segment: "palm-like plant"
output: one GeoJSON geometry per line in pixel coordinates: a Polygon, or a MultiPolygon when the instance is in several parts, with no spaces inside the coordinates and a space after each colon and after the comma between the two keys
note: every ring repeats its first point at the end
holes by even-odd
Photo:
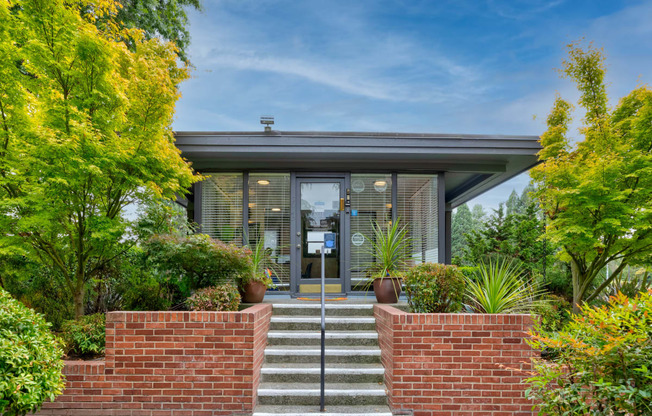
{"type": "Polygon", "coordinates": [[[367,251],[375,260],[368,269],[372,272],[370,276],[371,280],[378,278],[382,279],[386,277],[398,277],[408,264],[410,258],[409,251],[410,240],[407,236],[408,231],[406,227],[401,225],[398,219],[385,229],[377,222],[372,223],[373,231],[373,239],[369,239],[371,246],[367,251]]]}
{"type": "Polygon", "coordinates": [[[243,286],[250,282],[259,282],[264,284],[268,288],[273,288],[274,286],[271,277],[267,275],[266,271],[273,268],[270,254],[264,245],[264,238],[260,237],[254,246],[250,247],[251,253],[251,264],[250,273],[242,278],[240,284],[243,286]]]}
{"type": "Polygon", "coordinates": [[[476,312],[493,314],[500,313],[527,313],[542,300],[538,300],[545,291],[536,284],[525,281],[523,270],[508,259],[491,261],[487,264],[483,262],[479,264],[474,272],[474,279],[469,279],[466,293],[471,306],[476,312]]]}

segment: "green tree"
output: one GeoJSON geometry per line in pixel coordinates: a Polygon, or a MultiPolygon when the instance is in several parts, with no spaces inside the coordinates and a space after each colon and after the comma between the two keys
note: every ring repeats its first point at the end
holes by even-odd
{"type": "Polygon", "coordinates": [[[482,227],[486,218],[486,213],[483,208],[481,204],[475,204],[472,209],[472,213],[473,227],[474,229],[478,229],[482,227]]]}
{"type": "MultiPolygon", "coordinates": [[[[190,35],[188,29],[188,17],[186,11],[188,7],[201,11],[201,0],[119,0],[120,6],[115,17],[115,21],[119,22],[128,28],[134,28],[141,29],[146,39],[160,38],[174,43],[177,48],[177,53],[184,62],[188,62],[187,49],[190,42],[190,35]]],[[[127,44],[133,49],[137,43],[130,36],[127,40],[127,44]]]]}
{"type": "Polygon", "coordinates": [[[512,214],[522,214],[525,208],[522,199],[513,189],[505,204],[506,209],[506,213],[508,216],[512,214]]]}
{"type": "MultiPolygon", "coordinates": [[[[467,243],[463,259],[466,264],[476,264],[488,261],[495,257],[510,258],[525,270],[525,275],[530,278],[534,277],[539,278],[544,274],[544,269],[552,264],[553,260],[554,247],[541,239],[544,233],[540,210],[532,201],[526,205],[526,199],[521,199],[512,192],[512,206],[519,207],[519,212],[514,211],[506,215],[503,204],[479,227],[468,233],[466,237],[467,243]]],[[[548,282],[544,278],[543,285],[548,282]]]]}
{"type": "Polygon", "coordinates": [[[586,112],[580,132],[584,139],[573,146],[568,136],[572,105],[558,96],[547,120],[548,128],[541,138],[542,149],[538,155],[542,163],[530,171],[538,189],[536,193],[547,219],[546,237],[554,244],[562,248],[560,257],[571,264],[574,310],[578,311],[582,302],[593,300],[629,263],[644,262],[652,247],[652,91],[646,86],[641,86],[622,99],[614,109],[609,108],[604,79],[605,74],[604,57],[601,51],[590,46],[584,49],[573,43],[569,48],[569,58],[563,62],[562,74],[574,80],[580,93],[579,104],[586,112]],[[620,262],[609,278],[593,290],[589,289],[596,278],[609,262],[620,262]]]}
{"type": "Polygon", "coordinates": [[[452,238],[451,244],[452,256],[454,258],[460,258],[463,256],[466,245],[466,240],[465,236],[473,230],[473,220],[471,212],[467,204],[463,204],[458,207],[452,218],[451,230],[452,238]]]}
{"type": "Polygon", "coordinates": [[[155,39],[145,40],[137,30],[126,30],[110,19],[117,12],[117,4],[111,0],[69,2],[62,0],[20,0],[0,3],[0,174],[0,254],[18,251],[36,258],[60,277],[74,301],[76,316],[83,315],[85,284],[128,248],[128,223],[121,214],[127,204],[152,193],[166,199],[183,192],[195,179],[189,166],[178,154],[170,127],[175,103],[179,96],[178,84],[189,76],[185,67],[178,67],[175,45],[155,39]],[[131,50],[121,41],[126,35],[135,41],[131,50]],[[99,18],[111,24],[97,25],[99,18]]]}
{"type": "Polygon", "coordinates": [[[487,256],[499,255],[504,256],[512,256],[514,249],[511,239],[512,231],[512,216],[505,216],[504,204],[500,203],[498,208],[494,212],[482,226],[475,229],[467,235],[467,247],[465,253],[465,260],[473,264],[478,263],[486,259],[487,256]]]}

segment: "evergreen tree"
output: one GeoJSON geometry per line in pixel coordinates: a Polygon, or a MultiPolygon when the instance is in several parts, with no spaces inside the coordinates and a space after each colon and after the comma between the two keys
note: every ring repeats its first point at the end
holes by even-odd
{"type": "Polygon", "coordinates": [[[501,255],[510,256],[513,250],[510,243],[511,229],[511,220],[505,216],[503,203],[502,202],[482,227],[475,227],[473,231],[467,235],[467,246],[465,253],[464,260],[473,264],[483,261],[489,256],[501,255]]]}
{"type": "Polygon", "coordinates": [[[477,230],[478,230],[483,227],[485,219],[486,219],[486,214],[481,204],[475,204],[472,209],[472,214],[473,228],[477,230]]]}
{"type": "Polygon", "coordinates": [[[453,259],[459,259],[463,256],[466,245],[466,240],[465,236],[473,230],[473,221],[472,214],[467,204],[463,204],[457,208],[452,218],[451,233],[452,231],[452,255],[453,259]]]}
{"type": "Polygon", "coordinates": [[[522,202],[522,200],[516,192],[517,191],[513,190],[512,191],[505,204],[506,210],[506,215],[508,216],[514,214],[520,214],[524,212],[525,208],[522,202]]]}
{"type": "Polygon", "coordinates": [[[464,251],[463,262],[467,264],[476,264],[496,256],[509,257],[521,264],[529,276],[538,278],[543,275],[545,266],[552,264],[554,251],[553,247],[549,244],[545,244],[542,238],[544,231],[540,213],[536,204],[532,202],[526,205],[522,199],[516,196],[517,202],[513,197],[514,191],[510,197],[513,202],[513,207],[523,206],[519,212],[513,212],[505,214],[504,204],[501,203],[488,220],[480,227],[467,234],[466,241],[467,245],[464,251]]]}

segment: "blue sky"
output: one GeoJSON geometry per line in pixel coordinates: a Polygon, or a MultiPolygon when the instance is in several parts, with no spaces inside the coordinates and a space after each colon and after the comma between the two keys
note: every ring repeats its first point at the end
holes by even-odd
{"type": "MultiPolygon", "coordinates": [[[[518,0],[514,1],[494,0],[429,1],[407,0],[370,1],[254,0],[204,0],[204,12],[190,12],[192,78],[181,86],[183,96],[178,104],[174,130],[260,131],[259,115],[275,115],[277,130],[373,131],[541,135],[556,92],[573,101],[578,97],[571,83],[556,72],[565,56],[565,44],[583,38],[606,50],[609,88],[612,104],[640,83],[652,82],[652,1],[623,0],[518,0]]],[[[519,193],[530,178],[522,175],[473,201],[493,208],[515,188],[519,193]]],[[[576,127],[583,115],[576,114],[576,127]]]]}

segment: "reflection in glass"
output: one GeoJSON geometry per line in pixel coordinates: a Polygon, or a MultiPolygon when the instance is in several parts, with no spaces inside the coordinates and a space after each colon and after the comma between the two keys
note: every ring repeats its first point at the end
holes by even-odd
{"type": "MultiPolygon", "coordinates": [[[[321,269],[321,248],[325,233],[337,233],[336,246],[340,248],[339,236],[340,214],[340,182],[301,182],[300,187],[301,209],[301,262],[302,278],[319,278],[321,269]]],[[[326,258],[325,265],[326,278],[339,278],[340,274],[339,267],[339,249],[326,249],[324,253],[326,258]]]]}
{"type": "Polygon", "coordinates": [[[249,222],[248,229],[249,244],[253,247],[261,237],[264,241],[264,246],[270,255],[272,263],[269,268],[272,273],[272,278],[278,290],[285,291],[290,290],[290,175],[286,173],[250,173],[248,188],[249,197],[248,210],[249,222]]]}
{"type": "Polygon", "coordinates": [[[391,174],[351,174],[352,183],[351,208],[352,213],[350,219],[351,229],[350,233],[351,243],[351,282],[352,290],[363,290],[367,280],[367,270],[374,260],[370,253],[373,235],[372,224],[376,222],[382,226],[388,224],[391,220],[392,198],[392,179],[391,174]]]}

